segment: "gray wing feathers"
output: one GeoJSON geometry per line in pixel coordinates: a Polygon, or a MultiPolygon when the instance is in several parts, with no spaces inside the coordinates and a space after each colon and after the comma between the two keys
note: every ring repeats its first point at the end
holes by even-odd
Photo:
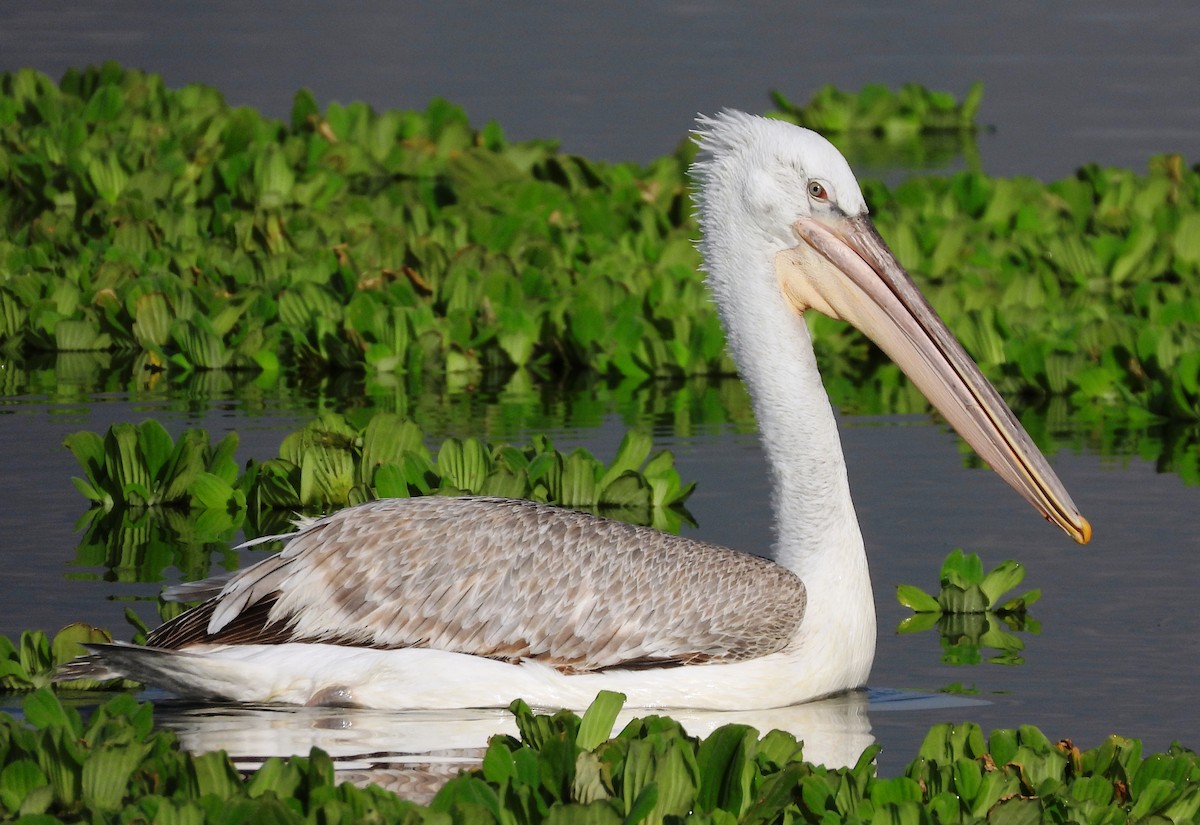
{"type": "Polygon", "coordinates": [[[271,604],[265,622],[287,629],[287,638],[391,648],[421,646],[513,660],[533,657],[566,669],[592,670],[618,666],[745,660],[777,651],[791,639],[803,616],[806,595],[798,577],[772,562],[700,542],[546,505],[496,499],[429,498],[373,501],[303,525],[282,552],[236,574],[208,607],[210,641],[219,641],[221,629],[256,605],[271,604]]]}

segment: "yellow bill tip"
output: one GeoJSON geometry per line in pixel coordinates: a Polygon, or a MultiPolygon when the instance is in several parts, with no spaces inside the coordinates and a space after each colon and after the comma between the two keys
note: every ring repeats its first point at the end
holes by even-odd
{"type": "Polygon", "coordinates": [[[1078,544],[1085,545],[1090,542],[1092,535],[1092,527],[1087,519],[1080,515],[1078,518],[1078,523],[1072,526],[1071,535],[1078,544]]]}

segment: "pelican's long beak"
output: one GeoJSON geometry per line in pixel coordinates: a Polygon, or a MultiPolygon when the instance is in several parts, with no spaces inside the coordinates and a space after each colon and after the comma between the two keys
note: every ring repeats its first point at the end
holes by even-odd
{"type": "Polygon", "coordinates": [[[778,256],[775,266],[784,292],[797,311],[812,308],[855,325],[892,358],[966,441],[1010,485],[1050,521],[1058,525],[1082,545],[1091,539],[1091,525],[1078,511],[1065,488],[1016,418],[922,295],[865,215],[823,221],[804,217],[793,225],[802,243],[778,256]]]}

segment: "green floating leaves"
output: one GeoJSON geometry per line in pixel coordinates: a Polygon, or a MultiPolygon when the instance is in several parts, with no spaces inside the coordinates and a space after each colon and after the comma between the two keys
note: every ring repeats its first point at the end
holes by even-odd
{"type": "Polygon", "coordinates": [[[897,586],[897,600],[917,614],[902,621],[897,630],[901,633],[915,633],[938,628],[943,651],[942,660],[950,664],[976,664],[983,660],[982,649],[989,648],[996,651],[987,661],[1000,664],[1020,664],[1024,642],[1007,630],[1034,633],[1040,632],[1040,625],[1025,611],[1040,598],[1040,591],[1034,589],[1000,604],[1000,599],[1024,580],[1025,568],[1015,561],[1005,561],[985,575],[979,556],[956,549],[943,562],[940,579],[941,589],[935,597],[912,585],[897,586]]]}
{"type": "Polygon", "coordinates": [[[0,713],[0,820],[155,822],[283,821],[439,823],[443,822],[696,823],[891,823],[1144,822],[1191,823],[1200,810],[1200,759],[1180,746],[1143,758],[1139,742],[1114,735],[1097,748],[1082,752],[1068,740],[1053,742],[1034,727],[995,730],[987,737],[976,724],[938,724],[930,730],[915,757],[899,777],[878,777],[874,760],[880,747],[871,745],[853,766],[830,768],[805,762],[801,743],[790,734],[775,730],[764,736],[744,725],[723,725],[703,739],[692,737],[668,717],[649,716],[631,721],[616,736],[609,733],[624,697],[602,692],[582,718],[569,711],[537,716],[520,700],[512,705],[521,737],[493,736],[478,767],[450,780],[424,808],[381,789],[336,782],[333,761],[320,750],[286,759],[270,758],[245,778],[222,751],[195,756],[182,752],[173,734],[154,729],[151,707],[123,694],[95,709],[86,721],[48,690],[38,690],[24,698],[24,721],[0,713]]]}
{"type": "Polygon", "coordinates": [[[86,431],[70,435],[65,443],[83,467],[86,477],[73,482],[96,509],[84,519],[87,545],[99,543],[107,536],[107,561],[143,569],[144,563],[127,558],[127,551],[153,546],[143,528],[154,530],[164,517],[181,540],[210,541],[226,536],[251,518],[255,534],[279,532],[296,511],[326,512],[377,498],[425,495],[483,495],[544,501],[674,531],[689,517],[683,505],[695,485],[682,483],[669,452],[653,454],[650,437],[633,430],[625,436],[612,464],[606,465],[582,449],[564,455],[545,436],[535,436],[530,447],[492,446],[475,438],[445,440],[434,457],[425,445],[425,436],[415,423],[393,414],[379,413],[359,429],[337,414],[326,414],[283,440],[278,457],[251,463],[240,473],[233,456],[238,440],[232,433],[213,447],[206,432],[189,429],[176,442],[157,421],[113,425],[104,436],[86,431]],[[144,508],[172,508],[190,513],[188,525],[166,515],[145,520],[144,508]]]}
{"type": "Polygon", "coordinates": [[[0,163],[12,179],[0,195],[0,344],[17,353],[140,349],[162,371],[270,369],[272,359],[289,368],[476,376],[485,372],[527,370],[543,375],[582,368],[615,375],[681,374],[727,369],[720,333],[698,280],[681,163],[672,158],[643,169],[560,155],[549,142],[509,143],[496,123],[474,130],[459,107],[436,100],[423,112],[376,112],[360,102],[320,110],[310,93],[298,94],[288,124],[225,105],[216,91],[198,86],[168,91],[159,77],[111,64],[66,75],[60,85],[29,73],[0,74],[0,86],[29,85],[29,96],[8,99],[0,128],[0,163]],[[570,321],[575,306],[585,306],[600,337],[580,333],[570,321]]]}
{"type": "MultiPolygon", "coordinates": [[[[78,622],[63,628],[51,639],[40,631],[25,631],[15,646],[8,638],[0,636],[0,691],[20,691],[33,690],[49,686],[58,667],[86,653],[83,643],[109,643],[113,637],[105,631],[78,622]]],[[[63,684],[73,689],[113,688],[132,684],[119,679],[110,681],[79,680],[63,684]]]]}
{"type": "Polygon", "coordinates": [[[393,414],[376,414],[361,432],[336,415],[326,415],[284,441],[279,458],[249,467],[247,495],[252,505],[282,509],[339,507],[384,495],[398,497],[417,495],[485,495],[543,501],[676,531],[687,512],[681,508],[694,485],[681,483],[670,454],[664,451],[647,460],[652,446],[647,436],[633,431],[627,434],[612,465],[606,466],[584,450],[561,454],[545,436],[535,436],[530,447],[492,446],[477,439],[446,439],[434,455],[425,447],[423,435],[416,425],[393,414]]]}
{"type": "MultiPolygon", "coordinates": [[[[643,167],[562,155],[548,142],[509,143],[496,123],[475,129],[460,108],[435,100],[424,112],[376,112],[361,102],[320,108],[310,93],[299,93],[287,123],[229,106],[210,87],[165,88],[159,76],[110,65],[67,73],[59,85],[28,71],[0,75],[0,86],[23,94],[1,97],[0,162],[7,175],[0,206],[0,350],[19,358],[41,352],[130,354],[139,376],[234,370],[362,371],[375,378],[436,376],[466,386],[500,375],[548,377],[583,371],[614,380],[727,374],[733,371],[718,321],[699,274],[686,171],[696,149],[691,143],[643,167]]],[[[1151,159],[1146,174],[1092,165],[1053,183],[988,177],[976,169],[942,176],[911,176],[895,189],[864,178],[864,193],[882,234],[1000,391],[1028,399],[1065,398],[1094,418],[1200,420],[1200,303],[1189,285],[1200,271],[1200,173],[1173,154],[1151,159]]],[[[894,91],[874,84],[850,95],[827,86],[802,107],[775,93],[775,115],[820,129],[841,145],[855,164],[938,165],[950,154],[974,155],[971,140],[982,92],[977,83],[961,98],[909,84],[894,91]]],[[[922,412],[928,404],[864,337],[837,321],[811,318],[822,370],[835,402],[855,412],[922,412]]]]}
{"type": "Polygon", "coordinates": [[[880,84],[868,84],[857,94],[846,93],[827,85],[818,90],[806,105],[800,106],[790,102],[779,92],[772,92],[773,101],[780,111],[776,114],[799,124],[825,133],[869,132],[881,134],[911,132],[975,131],[975,119],[983,94],[982,84],[976,82],[961,103],[947,93],[930,91],[916,84],[906,84],[897,93],[880,84]]]}
{"type": "Polygon", "coordinates": [[[1040,591],[1033,590],[999,605],[1000,598],[1024,579],[1025,567],[1014,561],[1005,561],[984,575],[981,560],[977,554],[966,554],[959,548],[948,555],[942,566],[940,578],[941,590],[936,598],[911,585],[901,585],[896,589],[899,602],[919,613],[943,612],[960,614],[994,612],[1000,614],[1024,613],[1025,609],[1040,598],[1040,591]]]}
{"type": "Polygon", "coordinates": [[[904,84],[897,92],[878,84],[867,84],[857,93],[848,93],[827,85],[819,89],[804,106],[793,103],[777,90],[770,96],[776,108],[768,115],[819,131],[830,138],[854,164],[897,165],[912,167],[942,166],[956,156],[965,154],[974,166],[978,166],[974,137],[977,128],[976,117],[983,93],[982,83],[975,82],[961,102],[948,93],[928,90],[918,84],[904,84]]]}
{"type": "Polygon", "coordinates": [[[79,432],[67,437],[64,443],[83,467],[86,479],[73,478],[75,485],[86,498],[106,510],[127,506],[186,505],[194,494],[201,497],[207,505],[244,507],[244,498],[240,500],[231,486],[237,471],[233,458],[238,436],[231,433],[213,447],[206,432],[188,429],[176,442],[157,421],[149,420],[136,425],[123,423],[111,426],[103,437],[91,432],[79,432]]]}

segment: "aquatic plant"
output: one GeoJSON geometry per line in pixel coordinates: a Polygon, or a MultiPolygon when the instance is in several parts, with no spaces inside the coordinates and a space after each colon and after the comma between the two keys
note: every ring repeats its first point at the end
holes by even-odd
{"type": "MultiPolygon", "coordinates": [[[[85,653],[83,644],[93,642],[112,642],[112,636],[103,630],[80,623],[75,623],[62,628],[51,640],[43,631],[24,631],[16,645],[6,637],[0,635],[0,690],[9,692],[35,690],[50,686],[54,674],[60,666],[85,653]]],[[[61,685],[71,689],[106,689],[125,687],[137,684],[121,679],[102,682],[91,680],[78,680],[61,685]]]]}
{"type": "MultiPolygon", "coordinates": [[[[0,350],[18,358],[45,351],[135,354],[140,376],[201,370],[363,370],[373,375],[456,375],[471,383],[498,371],[553,376],[584,369],[609,378],[729,373],[721,332],[698,275],[685,171],[695,149],[688,145],[646,166],[598,163],[560,153],[548,142],[510,143],[496,124],[473,128],[460,109],[438,100],[424,112],[376,112],[361,103],[320,107],[301,91],[286,123],[227,106],[210,87],[167,90],[158,76],[108,65],[66,74],[59,85],[31,70],[0,75],[0,350]]],[[[911,178],[893,190],[869,179],[863,186],[880,231],[1001,391],[1033,398],[1064,397],[1099,416],[1200,420],[1200,302],[1187,286],[1200,269],[1200,175],[1175,155],[1152,159],[1147,174],[1088,166],[1061,182],[992,178],[975,171],[911,178]]],[[[885,132],[962,130],[974,120],[978,90],[959,103],[940,92],[868,87],[852,97],[826,90],[805,111],[827,132],[862,122],[885,132]]],[[[855,411],[924,411],[925,403],[862,336],[831,320],[811,320],[827,381],[836,401],[855,411]]]]}
{"type": "Polygon", "coordinates": [[[1005,561],[984,575],[981,559],[975,554],[965,554],[959,547],[943,561],[940,577],[941,588],[936,598],[913,585],[897,585],[897,598],[900,603],[914,610],[916,615],[901,620],[897,633],[918,633],[937,628],[944,663],[957,665],[977,664],[983,660],[983,651],[986,647],[996,652],[987,658],[991,663],[1011,665],[1021,664],[1024,645],[1020,638],[1006,631],[1040,633],[1040,624],[1027,614],[1027,608],[1041,597],[1040,590],[1032,590],[1001,603],[1002,597],[1024,579],[1025,567],[1014,561],[1005,561]]]}
{"type": "Polygon", "coordinates": [[[943,562],[940,575],[940,590],[936,598],[912,585],[897,585],[897,598],[902,605],[909,607],[919,614],[982,614],[990,611],[999,615],[1012,614],[1023,615],[1028,607],[1040,598],[1040,590],[1028,591],[1001,604],[1000,599],[1024,580],[1025,566],[1011,560],[1003,562],[984,575],[981,560],[977,554],[965,554],[961,548],[955,548],[943,562]]]}
{"type": "Polygon", "coordinates": [[[974,136],[978,128],[976,120],[983,93],[982,83],[975,82],[960,103],[951,93],[928,90],[917,84],[906,84],[894,91],[880,84],[867,84],[857,93],[846,92],[829,85],[819,88],[804,106],[793,102],[779,91],[772,91],[771,98],[775,108],[766,114],[821,132],[830,139],[855,167],[923,169],[947,165],[960,157],[965,157],[968,168],[978,169],[980,165],[974,136]]]}
{"type": "Polygon", "coordinates": [[[233,485],[238,469],[232,457],[239,439],[232,432],[213,448],[207,433],[201,430],[187,430],[176,442],[158,421],[147,420],[137,425],[122,423],[111,426],[103,437],[85,430],[68,436],[64,443],[84,468],[86,479],[73,478],[73,482],[84,496],[107,511],[119,506],[141,507],[185,503],[192,497],[209,506],[223,506],[228,502],[244,508],[244,497],[238,503],[233,485]]]}
{"type": "Polygon", "coordinates": [[[791,102],[780,91],[772,91],[771,98],[778,110],[768,114],[829,135],[837,135],[851,132],[866,132],[889,137],[922,133],[953,132],[972,132],[976,130],[976,119],[983,95],[983,83],[975,82],[961,103],[951,93],[931,91],[917,84],[904,84],[897,92],[879,84],[867,84],[857,93],[844,92],[830,85],[820,88],[804,106],[791,102]]]}
{"type": "Polygon", "coordinates": [[[445,440],[435,459],[425,446],[425,435],[415,423],[390,413],[376,413],[359,429],[337,413],[327,413],[283,440],[278,458],[249,463],[246,473],[238,475],[231,456],[237,445],[236,434],[231,433],[214,449],[209,449],[207,432],[191,429],[176,443],[156,421],[112,425],[104,437],[85,431],[69,436],[66,443],[83,466],[89,478],[73,480],[88,499],[104,507],[185,504],[200,508],[246,507],[246,499],[236,495],[242,487],[254,505],[279,509],[346,506],[379,497],[437,494],[493,495],[553,502],[584,509],[626,508],[634,512],[683,504],[694,485],[682,485],[668,450],[651,457],[652,441],[636,429],[626,433],[611,464],[606,466],[582,449],[560,454],[546,436],[534,436],[532,445],[523,450],[505,445],[490,446],[477,438],[445,440]]]}
{"type": "Polygon", "coordinates": [[[695,485],[682,484],[669,451],[660,451],[651,458],[652,442],[648,436],[635,430],[627,432],[611,464],[606,466],[583,449],[561,454],[546,436],[535,435],[530,446],[489,445],[475,438],[445,440],[434,455],[425,447],[423,434],[414,423],[384,412],[374,416],[359,430],[337,414],[326,414],[283,441],[278,459],[248,465],[245,480],[249,505],[258,509],[320,508],[325,511],[379,497],[405,497],[419,495],[489,495],[549,502],[677,531],[686,512],[681,508],[695,485]]]}
{"type": "Polygon", "coordinates": [[[65,440],[87,475],[72,480],[93,506],[78,525],[86,531],[79,552],[79,563],[128,573],[143,581],[159,580],[167,563],[203,578],[212,543],[226,540],[240,527],[252,536],[285,532],[296,512],[322,513],[376,498],[427,495],[489,495],[549,502],[676,532],[689,516],[684,505],[695,484],[682,482],[669,451],[654,452],[650,436],[634,429],[625,435],[611,463],[605,464],[583,449],[561,453],[546,436],[534,436],[527,447],[488,443],[476,438],[447,438],[434,454],[427,448],[425,435],[415,423],[391,413],[376,413],[359,428],[340,415],[329,412],[283,440],[277,458],[249,461],[242,473],[233,458],[238,439],[232,432],[213,448],[205,430],[188,430],[176,442],[157,421],[112,425],[104,436],[84,430],[65,440]]]}
{"type": "Polygon", "coordinates": [[[498,368],[558,371],[578,367],[635,375],[728,368],[715,316],[689,311],[705,303],[687,233],[682,170],[674,158],[645,169],[600,164],[557,154],[549,143],[509,144],[494,123],[475,131],[458,108],[436,100],[425,113],[376,113],[361,103],[319,111],[310,94],[300,93],[287,125],[227,106],[212,88],[165,89],[159,77],[108,65],[66,75],[59,86],[31,70],[0,76],[5,103],[0,111],[0,221],[6,232],[0,247],[0,344],[14,352],[130,349],[143,352],[151,369],[276,369],[282,361],[310,369],[357,367],[378,371],[474,372],[498,368]]]}
{"type": "Polygon", "coordinates": [[[1084,822],[1105,825],[1129,822],[1188,823],[1200,812],[1200,765],[1195,754],[1178,746],[1144,758],[1138,741],[1114,736],[1097,748],[1082,751],[1066,739],[1054,744],[1034,727],[994,731],[988,737],[974,724],[935,725],[902,776],[877,777],[873,761],[879,746],[868,748],[853,767],[831,769],[804,761],[802,743],[777,730],[763,736],[748,726],[726,725],[703,739],[690,737],[668,717],[650,716],[632,721],[616,735],[609,734],[623,697],[603,693],[582,718],[570,712],[536,716],[520,701],[513,705],[521,738],[494,736],[480,767],[449,781],[426,808],[381,789],[336,782],[332,760],[320,750],[287,759],[271,758],[244,778],[223,752],[192,755],[182,751],[172,733],[154,730],[152,708],[123,694],[96,709],[87,720],[44,689],[25,698],[23,722],[0,714],[0,819],[34,822],[93,821],[188,823],[263,821],[287,822],[516,823],[714,823],[989,823],[1084,822]]]}

